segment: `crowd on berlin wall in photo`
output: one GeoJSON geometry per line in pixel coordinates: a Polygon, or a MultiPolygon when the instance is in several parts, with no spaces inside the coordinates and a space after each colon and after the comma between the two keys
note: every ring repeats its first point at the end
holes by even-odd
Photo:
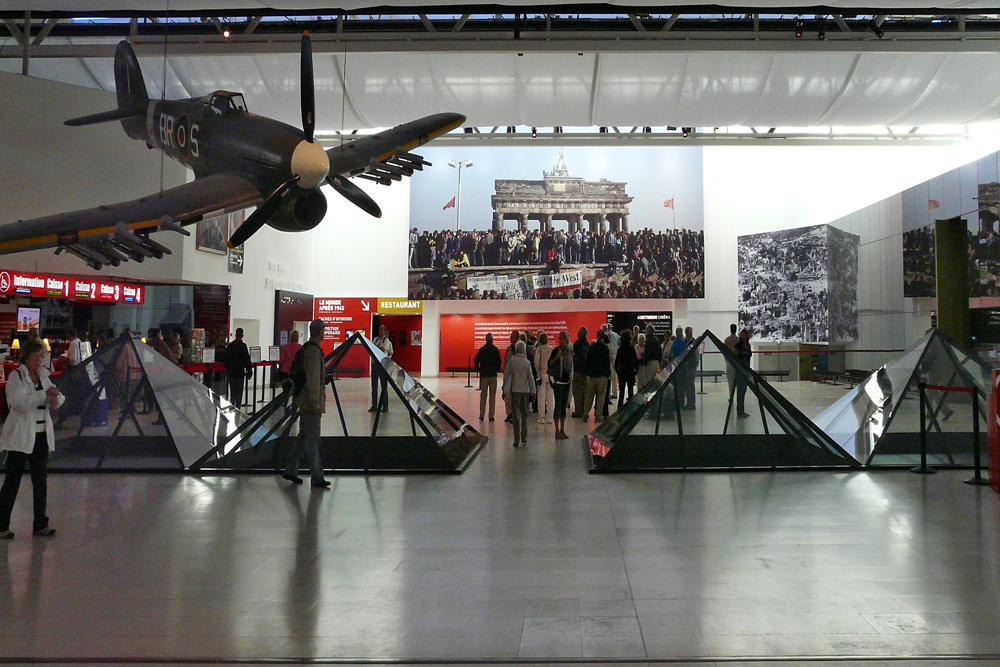
{"type": "MultiPolygon", "coordinates": [[[[905,297],[932,297],[936,295],[935,282],[935,244],[933,227],[926,226],[903,233],[904,293],[905,297]]],[[[969,270],[970,298],[990,297],[1000,297],[1000,232],[990,231],[969,232],[969,270]]]]}
{"type": "Polygon", "coordinates": [[[758,340],[776,339],[809,342],[819,342],[828,340],[828,320],[825,266],[827,261],[827,249],[821,238],[824,229],[815,227],[808,232],[794,235],[780,232],[739,238],[739,327],[749,329],[758,340]]]}
{"type": "Polygon", "coordinates": [[[459,283],[462,270],[479,267],[546,267],[569,265],[603,265],[603,269],[594,273],[593,279],[584,281],[578,290],[544,295],[538,298],[702,298],[704,294],[704,231],[681,229],[658,232],[646,229],[639,231],[579,232],[572,234],[559,230],[549,232],[512,230],[488,231],[438,231],[410,235],[410,269],[436,269],[444,274],[416,278],[411,274],[410,299],[479,299],[508,298],[502,293],[462,289],[459,283]]]}

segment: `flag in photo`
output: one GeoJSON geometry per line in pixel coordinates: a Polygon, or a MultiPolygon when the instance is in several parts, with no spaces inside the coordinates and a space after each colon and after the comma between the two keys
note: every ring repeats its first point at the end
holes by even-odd
{"type": "Polygon", "coordinates": [[[928,210],[932,210],[937,209],[940,207],[940,200],[930,199],[928,201],[928,210]]]}
{"type": "Polygon", "coordinates": [[[663,206],[666,208],[674,209],[674,200],[672,197],[671,199],[665,200],[663,206]]]}
{"type": "Polygon", "coordinates": [[[453,197],[443,208],[442,210],[446,210],[450,208],[454,208],[456,204],[456,197],[453,197]]]}

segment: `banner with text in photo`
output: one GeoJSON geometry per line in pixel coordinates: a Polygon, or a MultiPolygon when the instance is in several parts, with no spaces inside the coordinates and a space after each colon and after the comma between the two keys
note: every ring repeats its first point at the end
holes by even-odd
{"type": "Polygon", "coordinates": [[[411,185],[409,252],[409,299],[630,298],[704,298],[704,232],[702,148],[698,147],[621,146],[617,147],[429,147],[422,152],[432,164],[411,185]],[[581,277],[578,285],[569,284],[577,273],[581,277]]]}
{"type": "Polygon", "coordinates": [[[545,331],[549,338],[548,344],[554,347],[558,344],[558,332],[565,331],[569,334],[571,342],[575,340],[580,326],[588,329],[588,340],[593,341],[594,335],[607,320],[607,311],[590,312],[546,313],[520,313],[489,315],[441,315],[440,322],[439,372],[446,372],[450,369],[466,369],[478,350],[485,344],[486,333],[492,333],[495,345],[503,356],[510,339],[511,330],[545,331]]]}

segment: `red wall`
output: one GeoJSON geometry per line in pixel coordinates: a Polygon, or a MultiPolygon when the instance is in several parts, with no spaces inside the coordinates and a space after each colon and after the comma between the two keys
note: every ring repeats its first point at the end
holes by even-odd
{"type": "Polygon", "coordinates": [[[412,375],[420,373],[421,369],[421,357],[422,347],[413,345],[411,332],[422,333],[422,315],[381,315],[379,324],[387,326],[393,345],[393,359],[399,366],[412,375]]]}
{"type": "Polygon", "coordinates": [[[485,342],[485,335],[492,332],[495,343],[502,355],[509,344],[510,332],[514,329],[536,331],[540,329],[548,333],[550,345],[555,346],[557,334],[561,331],[569,332],[571,342],[576,339],[577,330],[583,325],[588,331],[588,340],[594,340],[594,335],[607,320],[607,311],[587,312],[526,313],[495,315],[443,315],[440,319],[440,333],[439,372],[446,372],[449,367],[467,367],[470,355],[474,357],[476,352],[485,342]]]}

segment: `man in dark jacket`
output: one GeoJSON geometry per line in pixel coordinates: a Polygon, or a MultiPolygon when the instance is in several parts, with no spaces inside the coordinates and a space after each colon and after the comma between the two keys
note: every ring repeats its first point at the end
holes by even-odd
{"type": "Polygon", "coordinates": [[[489,402],[489,420],[493,422],[495,415],[497,382],[497,378],[501,365],[501,357],[498,349],[493,343],[493,334],[487,333],[485,339],[485,343],[478,351],[474,359],[474,370],[479,374],[480,382],[480,410],[479,418],[481,422],[485,417],[487,401],[489,402]]]}
{"type": "Polygon", "coordinates": [[[611,374],[611,360],[605,332],[599,332],[596,341],[589,345],[585,361],[584,369],[586,376],[586,389],[581,419],[588,420],[592,403],[595,409],[595,422],[601,422],[603,418],[602,414],[604,409],[608,382],[611,374]]]}
{"type": "Polygon", "coordinates": [[[235,337],[226,347],[224,364],[226,368],[229,386],[230,402],[238,409],[242,408],[245,380],[253,375],[253,369],[248,348],[243,341],[243,328],[236,328],[235,337]]]}
{"type": "MultiPolygon", "coordinates": [[[[584,408],[584,401],[587,383],[585,371],[575,373],[572,380],[573,410],[572,418],[580,418],[588,413],[590,407],[584,408]]],[[[587,330],[584,326],[579,328],[577,337],[573,345],[573,366],[579,371],[585,369],[586,362],[589,346],[587,339],[587,330]]]]}

